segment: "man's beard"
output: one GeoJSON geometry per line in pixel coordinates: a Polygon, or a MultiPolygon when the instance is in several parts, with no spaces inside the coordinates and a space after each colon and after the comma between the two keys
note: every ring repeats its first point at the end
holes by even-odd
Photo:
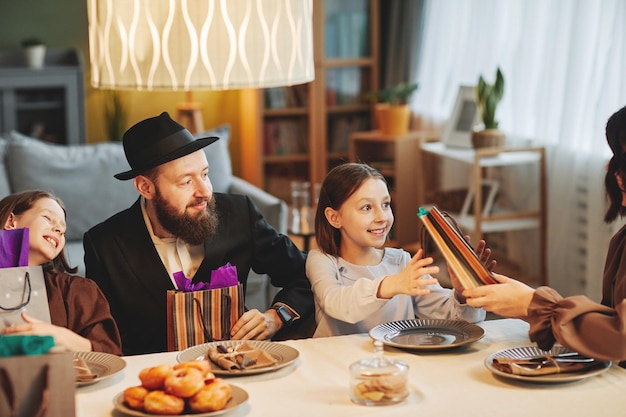
{"type": "Polygon", "coordinates": [[[197,199],[190,204],[193,205],[207,201],[207,209],[196,216],[192,216],[185,210],[184,214],[179,214],[176,209],[169,204],[163,197],[157,188],[154,200],[154,204],[158,221],[168,231],[189,244],[194,245],[198,245],[209,239],[215,235],[218,223],[217,215],[215,209],[215,200],[212,196],[210,199],[197,199]]]}

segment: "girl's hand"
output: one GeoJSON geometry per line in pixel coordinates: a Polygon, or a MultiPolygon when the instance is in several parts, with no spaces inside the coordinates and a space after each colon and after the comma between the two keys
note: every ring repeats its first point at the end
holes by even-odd
{"type": "Polygon", "coordinates": [[[92,351],[91,341],[77,334],[66,328],[41,321],[29,316],[22,312],[21,316],[25,323],[11,325],[4,328],[1,333],[5,335],[24,335],[53,336],[55,345],[63,347],[70,351],[92,351]]]}
{"type": "Polygon", "coordinates": [[[377,297],[387,299],[399,294],[404,294],[412,296],[423,295],[430,293],[430,290],[424,287],[436,284],[438,280],[429,276],[439,272],[439,266],[430,266],[433,262],[433,257],[422,258],[424,253],[423,249],[419,249],[407,266],[402,272],[385,277],[381,283],[378,290],[377,297]]]}
{"type": "MultiPolygon", "coordinates": [[[[489,260],[492,252],[490,248],[488,248],[484,240],[479,240],[478,244],[474,251],[480,260],[491,273],[494,269],[497,263],[496,260],[489,260]]],[[[470,242],[470,237],[466,236],[467,241],[470,242]]]]}
{"type": "MultiPolygon", "coordinates": [[[[477,246],[474,250],[475,253],[479,259],[491,273],[495,267],[497,263],[495,260],[489,260],[491,253],[491,249],[487,247],[485,240],[480,240],[477,246]]],[[[457,298],[461,303],[465,303],[465,298],[463,295],[463,291],[464,289],[451,267],[447,263],[447,268],[451,283],[456,293],[457,298]]],[[[470,243],[470,236],[466,234],[465,239],[470,243]]]]}

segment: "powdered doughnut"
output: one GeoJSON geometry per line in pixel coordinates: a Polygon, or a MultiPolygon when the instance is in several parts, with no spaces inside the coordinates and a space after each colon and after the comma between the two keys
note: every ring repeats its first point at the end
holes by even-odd
{"type": "Polygon", "coordinates": [[[185,405],[185,401],[181,398],[166,393],[160,390],[154,390],[156,391],[151,391],[144,397],[144,410],[149,413],[153,414],[168,415],[177,415],[183,412],[185,405]]]}
{"type": "Polygon", "coordinates": [[[204,387],[204,377],[198,369],[188,367],[186,368],[173,371],[165,380],[165,392],[177,396],[177,397],[188,398],[194,395],[204,387]]]}
{"type": "Polygon", "coordinates": [[[215,380],[207,384],[195,395],[188,400],[189,407],[195,413],[217,411],[224,408],[232,395],[232,390],[229,384],[225,382],[222,378],[216,378],[215,380]]]}
{"type": "Polygon", "coordinates": [[[123,396],[124,400],[130,408],[138,410],[143,410],[144,406],[144,402],[145,396],[149,393],[148,389],[142,386],[134,386],[128,388],[124,391],[123,396]]]}
{"type": "Polygon", "coordinates": [[[141,382],[144,387],[152,390],[157,389],[164,389],[164,383],[166,378],[173,373],[173,368],[169,365],[159,365],[152,367],[143,369],[139,374],[139,378],[141,382]]]}
{"type": "Polygon", "coordinates": [[[192,368],[198,369],[202,374],[204,378],[209,374],[211,370],[211,366],[209,360],[193,360],[176,364],[173,368],[174,370],[192,368]]]}

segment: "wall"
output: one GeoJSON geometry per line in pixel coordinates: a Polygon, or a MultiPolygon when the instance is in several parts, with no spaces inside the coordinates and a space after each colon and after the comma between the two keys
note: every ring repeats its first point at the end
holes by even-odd
{"type": "MultiPolygon", "coordinates": [[[[88,35],[87,2],[82,0],[0,0],[0,12],[2,23],[0,27],[0,49],[18,48],[22,39],[29,37],[39,37],[50,47],[59,48],[78,48],[83,56],[85,76],[85,105],[87,142],[98,142],[108,140],[105,136],[103,109],[104,94],[99,90],[93,89],[90,85],[88,35]]],[[[241,155],[240,125],[241,91],[230,91],[226,92],[194,92],[193,100],[203,102],[203,116],[205,128],[211,128],[228,122],[232,128],[230,150],[233,161],[233,169],[236,176],[241,174],[241,155]]],[[[120,92],[128,112],[127,121],[128,126],[144,118],[157,115],[166,110],[174,117],[177,103],[185,100],[185,94],[181,92],[120,92]]]]}

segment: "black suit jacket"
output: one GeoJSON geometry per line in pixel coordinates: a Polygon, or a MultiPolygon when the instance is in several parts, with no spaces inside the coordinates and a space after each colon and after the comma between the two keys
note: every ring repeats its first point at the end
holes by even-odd
{"type": "MultiPolygon", "coordinates": [[[[167,351],[166,290],[175,289],[155,248],[143,219],[139,199],[130,207],[88,230],[84,236],[86,275],[98,283],[109,302],[112,313],[117,322],[122,339],[122,347],[126,355],[167,351]]],[[[280,234],[264,220],[262,215],[247,196],[214,193],[219,222],[216,236],[204,243],[205,257],[192,281],[209,281],[211,272],[229,262],[237,268],[238,278],[245,288],[250,268],[259,274],[269,274],[272,285],[283,288],[275,297],[274,302],[281,302],[289,306],[306,320],[314,315],[314,303],[310,285],[305,273],[306,255],[297,248],[287,236],[280,234]]]]}

